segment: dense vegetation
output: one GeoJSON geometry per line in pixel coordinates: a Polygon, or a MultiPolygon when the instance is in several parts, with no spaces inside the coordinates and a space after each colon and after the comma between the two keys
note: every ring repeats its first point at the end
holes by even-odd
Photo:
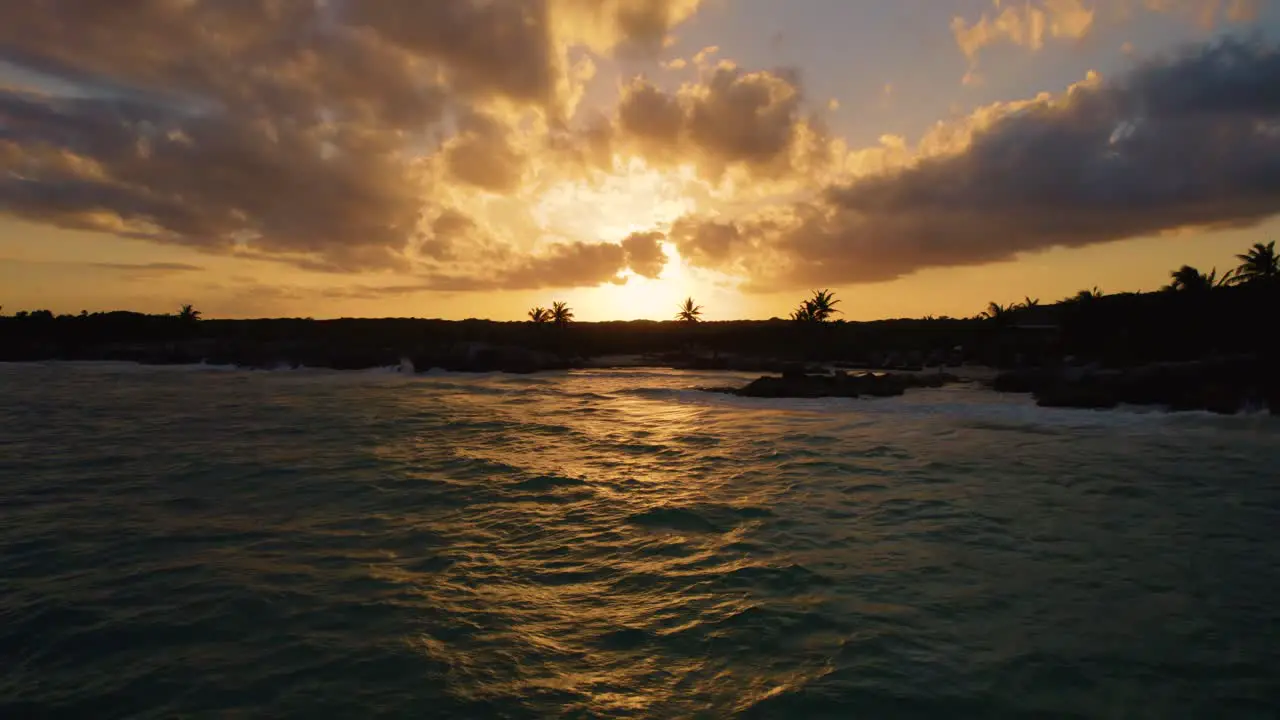
{"type": "Polygon", "coordinates": [[[691,298],[678,308],[676,320],[586,323],[573,322],[573,310],[562,302],[530,311],[530,322],[454,321],[411,319],[349,319],[317,321],[306,319],[234,320],[203,319],[190,304],[171,316],[116,312],[56,316],[45,309],[0,317],[0,360],[115,359],[162,363],[207,361],[266,366],[282,363],[347,368],[397,364],[401,357],[435,357],[461,345],[478,343],[526,348],[567,357],[643,353],[711,357],[732,355],[904,365],[967,361],[1001,366],[1055,364],[1066,358],[1115,366],[1240,354],[1277,358],[1277,315],[1280,310],[1280,267],[1272,243],[1252,247],[1224,280],[1185,266],[1172,272],[1170,285],[1159,292],[1104,294],[1095,288],[1049,305],[1030,298],[1009,306],[992,303],[984,313],[967,319],[937,318],[850,322],[834,318],[839,300],[828,290],[815,291],[787,320],[702,322],[702,309],[691,298]]]}

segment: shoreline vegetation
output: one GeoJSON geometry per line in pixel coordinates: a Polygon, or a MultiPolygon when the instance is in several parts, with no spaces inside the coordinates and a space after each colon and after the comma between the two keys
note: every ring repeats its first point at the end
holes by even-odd
{"type": "Polygon", "coordinates": [[[1238,257],[1242,265],[1221,277],[1186,266],[1172,272],[1169,286],[1154,292],[1105,294],[1095,287],[1051,304],[1030,298],[1006,306],[993,302],[983,313],[967,318],[934,317],[858,322],[845,322],[832,291],[816,290],[786,320],[702,321],[703,308],[688,298],[671,321],[574,322],[573,310],[562,302],[529,310],[528,321],[397,319],[283,319],[231,320],[205,319],[189,304],[169,316],[122,311],[60,316],[46,310],[0,315],[0,363],[59,360],[130,361],[145,364],[214,364],[256,368],[309,367],[349,370],[394,366],[415,370],[527,373],[587,368],[645,367],[773,373],[740,388],[710,389],[753,397],[849,397],[901,395],[906,390],[974,379],[976,368],[995,368],[983,382],[998,392],[1031,393],[1042,406],[1106,409],[1122,404],[1164,405],[1170,409],[1228,413],[1265,408],[1280,415],[1280,266],[1273,243],[1257,244],[1238,257]]]}

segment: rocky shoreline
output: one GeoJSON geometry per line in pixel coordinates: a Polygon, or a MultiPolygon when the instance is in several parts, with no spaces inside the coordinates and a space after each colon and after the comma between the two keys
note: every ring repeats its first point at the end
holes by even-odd
{"type": "Polygon", "coordinates": [[[990,387],[999,392],[1030,393],[1041,407],[1109,409],[1122,405],[1163,406],[1172,411],[1205,411],[1221,414],[1235,414],[1246,410],[1268,408],[1272,415],[1280,415],[1280,370],[1256,356],[1241,356],[1190,362],[1154,363],[1125,369],[1108,369],[1096,367],[1063,367],[1023,369],[1002,372],[994,378],[990,387]]]}
{"type": "Polygon", "coordinates": [[[740,387],[710,387],[704,391],[756,398],[894,397],[916,388],[935,388],[954,383],[974,382],[997,392],[1032,395],[1038,406],[1103,410],[1126,406],[1161,406],[1169,411],[1204,411],[1225,415],[1264,410],[1280,416],[1280,374],[1258,357],[1246,356],[1190,362],[1158,363],[1123,369],[1070,366],[991,371],[986,378],[972,368],[951,372],[819,372],[812,368],[792,368],[779,375],[765,375],[740,387]]]}
{"type": "Polygon", "coordinates": [[[824,363],[745,353],[672,351],[622,354],[589,353],[544,337],[540,347],[508,343],[420,339],[412,343],[379,341],[336,343],[299,334],[298,338],[274,340],[245,335],[142,342],[101,342],[77,344],[0,343],[0,360],[11,362],[59,360],[84,361],[123,361],[160,365],[204,363],[262,369],[309,367],[350,371],[391,366],[418,373],[438,369],[452,372],[524,374],[582,369],[631,368],[640,367],[768,373],[744,386],[707,389],[738,396],[772,398],[893,397],[915,388],[938,387],[954,382],[976,381],[998,392],[1031,394],[1042,407],[1109,409],[1122,405],[1162,406],[1172,411],[1199,410],[1225,414],[1264,409],[1280,415],[1280,371],[1272,353],[1225,356],[1182,362],[1154,362],[1117,367],[1059,361],[1031,367],[997,370],[956,357],[918,358],[908,355],[899,363],[860,364],[846,360],[824,363]]]}
{"type": "Polygon", "coordinates": [[[852,373],[837,371],[830,374],[820,374],[796,370],[777,376],[763,376],[742,387],[702,388],[706,391],[746,397],[765,398],[812,398],[835,397],[845,398],[902,396],[909,388],[937,388],[951,383],[963,381],[958,376],[943,372],[914,374],[896,373],[852,373]]]}

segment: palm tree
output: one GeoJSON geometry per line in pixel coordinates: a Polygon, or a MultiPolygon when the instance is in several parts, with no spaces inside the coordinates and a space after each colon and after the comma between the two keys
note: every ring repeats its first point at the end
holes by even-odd
{"type": "Polygon", "coordinates": [[[1184,265],[1177,270],[1170,273],[1172,281],[1165,289],[1173,291],[1202,292],[1215,287],[1220,287],[1230,282],[1233,273],[1229,272],[1219,279],[1215,268],[1207,275],[1188,265],[1184,265]]]}
{"type": "Polygon", "coordinates": [[[1275,251],[1275,241],[1266,244],[1256,243],[1245,253],[1235,256],[1241,261],[1241,265],[1234,271],[1230,282],[1234,285],[1240,285],[1258,282],[1274,282],[1280,278],[1280,258],[1275,251]]]}
{"type": "Polygon", "coordinates": [[[1004,306],[994,301],[988,304],[987,308],[981,315],[982,318],[992,320],[999,320],[1005,317],[1012,310],[1012,306],[1004,306]]]}
{"type": "Polygon", "coordinates": [[[835,313],[842,312],[834,308],[835,305],[842,301],[835,299],[834,293],[829,290],[824,289],[819,291],[814,291],[813,296],[808,302],[811,308],[814,319],[818,322],[825,322],[835,313]]]}
{"type": "Polygon", "coordinates": [[[682,303],[676,318],[680,321],[688,323],[695,323],[700,321],[700,317],[702,313],[702,307],[695,304],[693,298],[689,297],[682,303]]]}
{"type": "Polygon", "coordinates": [[[573,320],[574,316],[573,312],[564,301],[554,301],[550,310],[550,320],[556,325],[562,327],[566,326],[573,320]]]}
{"type": "Polygon", "coordinates": [[[183,304],[180,311],[178,318],[184,322],[193,324],[199,321],[202,313],[190,304],[183,304]]]}
{"type": "Polygon", "coordinates": [[[545,307],[537,306],[528,311],[528,316],[531,322],[535,324],[543,324],[547,322],[551,319],[551,313],[545,307]]]}
{"type": "Polygon", "coordinates": [[[1024,309],[1028,309],[1037,307],[1041,304],[1039,298],[1034,299],[1029,297],[1024,296],[1024,303],[1020,306],[1024,309]]]}
{"type": "Polygon", "coordinates": [[[1083,289],[1073,296],[1064,300],[1064,302],[1073,303],[1084,303],[1096,300],[1101,298],[1105,295],[1096,285],[1091,289],[1083,289]]]}
{"type": "Polygon", "coordinates": [[[812,322],[823,323],[830,319],[833,314],[841,312],[833,307],[841,301],[836,299],[833,292],[824,289],[813,291],[813,296],[803,301],[797,309],[791,315],[792,320],[800,322],[812,322]]]}

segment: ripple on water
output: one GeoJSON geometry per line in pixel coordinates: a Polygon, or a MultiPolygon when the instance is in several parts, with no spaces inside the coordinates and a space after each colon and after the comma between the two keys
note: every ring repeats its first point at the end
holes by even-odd
{"type": "Polygon", "coordinates": [[[1268,717],[1279,701],[1271,675],[1280,661],[1280,488],[1280,429],[1273,419],[1050,411],[1016,398],[946,388],[879,402],[748,401],[691,390],[740,381],[736,375],[635,371],[534,376],[292,372],[179,372],[123,366],[0,366],[0,492],[6,513],[0,528],[0,663],[0,717],[346,716],[525,717],[1268,717]]]}
{"type": "Polygon", "coordinates": [[[627,518],[629,522],[643,527],[698,532],[723,533],[746,522],[771,517],[773,513],[766,508],[746,506],[741,507],[713,504],[702,504],[697,506],[679,507],[659,507],[632,514],[627,518]]]}

